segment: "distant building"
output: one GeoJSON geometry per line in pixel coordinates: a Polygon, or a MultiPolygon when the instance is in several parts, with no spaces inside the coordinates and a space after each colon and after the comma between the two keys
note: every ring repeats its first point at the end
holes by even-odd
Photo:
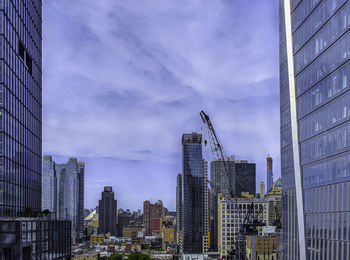
{"type": "Polygon", "coordinates": [[[191,134],[183,134],[182,139],[183,156],[182,195],[183,230],[182,249],[182,254],[194,254],[203,252],[203,214],[204,210],[203,199],[204,188],[203,190],[204,166],[202,152],[202,134],[193,133],[191,134]]]}
{"type": "Polygon", "coordinates": [[[117,236],[117,202],[114,197],[114,193],[111,186],[106,186],[105,188],[104,186],[104,190],[102,193],[102,198],[99,202],[99,224],[98,233],[103,234],[105,234],[109,233],[113,236],[117,236]]]}
{"type": "MultiPolygon", "coordinates": [[[[218,194],[222,194],[224,197],[228,196],[233,197],[237,196],[241,196],[242,192],[247,192],[252,195],[255,195],[256,191],[256,166],[254,163],[250,163],[246,160],[235,160],[235,156],[232,155],[227,158],[226,163],[222,160],[216,160],[211,162],[210,166],[211,170],[210,175],[211,182],[212,182],[216,189],[218,194]],[[231,180],[232,186],[229,185],[229,180],[227,176],[227,170],[231,180]]],[[[211,228],[210,246],[212,251],[218,251],[218,220],[217,218],[218,214],[217,210],[218,206],[217,201],[217,195],[213,193],[211,195],[211,218],[210,222],[211,228]]]]}
{"type": "Polygon", "coordinates": [[[72,221],[72,239],[73,243],[83,237],[84,219],[84,163],[78,162],[76,158],[69,158],[68,162],[64,164],[57,164],[53,161],[51,156],[43,156],[43,183],[42,187],[43,193],[42,205],[43,209],[47,209],[51,208],[53,213],[54,211],[58,219],[67,219],[72,221]]]}
{"type": "Polygon", "coordinates": [[[175,244],[176,240],[176,232],[174,222],[174,218],[172,218],[166,217],[162,222],[161,228],[162,246],[163,250],[166,250],[167,245],[171,245],[175,244]]]}
{"type": "Polygon", "coordinates": [[[153,237],[155,235],[160,235],[161,229],[162,218],[153,218],[152,221],[152,233],[153,237]]]}
{"type": "Polygon", "coordinates": [[[276,237],[274,236],[247,236],[246,241],[246,253],[247,259],[254,260],[264,259],[269,260],[275,260],[280,259],[277,257],[276,246],[276,237]]]}
{"type": "Polygon", "coordinates": [[[265,186],[264,182],[259,182],[259,194],[260,198],[264,198],[265,196],[265,186]]]}
{"type": "MultiPolygon", "coordinates": [[[[249,210],[252,203],[254,203],[254,216],[257,216],[260,210],[260,207],[262,207],[262,211],[260,214],[258,219],[266,223],[268,219],[268,214],[269,210],[269,204],[268,199],[265,200],[251,196],[246,198],[242,197],[238,198],[226,198],[220,195],[219,199],[218,216],[218,249],[221,257],[226,257],[232,254],[235,249],[235,242],[239,233],[240,225],[243,221],[249,210]]],[[[263,228],[260,226],[258,235],[263,235],[263,228]]]]}
{"type": "Polygon", "coordinates": [[[124,236],[123,235],[123,229],[124,227],[129,225],[130,223],[130,218],[129,214],[125,213],[121,213],[123,214],[118,214],[117,232],[117,236],[120,237],[124,236]]]}
{"type": "Polygon", "coordinates": [[[268,156],[266,159],[267,163],[267,191],[269,190],[272,185],[273,181],[273,161],[272,157],[268,156]]]}
{"type": "Polygon", "coordinates": [[[176,237],[178,249],[180,252],[182,248],[182,235],[183,227],[182,223],[183,219],[182,208],[182,173],[179,173],[177,176],[176,196],[176,237]]]}
{"type": "Polygon", "coordinates": [[[143,234],[142,235],[143,228],[138,226],[125,226],[123,229],[123,236],[124,238],[128,238],[135,239],[142,236],[143,234]]]}
{"type": "Polygon", "coordinates": [[[210,163],[210,179],[214,186],[215,186],[219,193],[223,194],[224,196],[228,196],[232,194],[234,196],[239,194],[236,191],[236,186],[235,159],[235,155],[234,157],[233,155],[226,158],[226,164],[223,159],[219,160],[215,160],[210,163]],[[229,180],[227,175],[227,171],[229,172],[229,176],[230,180],[229,180]],[[229,183],[233,184],[230,187],[229,183]]]}
{"type": "Polygon", "coordinates": [[[152,220],[155,218],[161,218],[167,215],[168,215],[168,210],[163,205],[162,201],[160,200],[157,202],[153,204],[150,201],[146,200],[148,201],[144,201],[143,208],[143,224],[145,228],[146,235],[152,235],[152,220]]]}
{"type": "Polygon", "coordinates": [[[236,182],[236,196],[240,196],[242,192],[249,192],[249,194],[254,195],[256,194],[256,164],[254,163],[248,163],[248,161],[244,160],[236,160],[235,163],[235,172],[236,178],[235,176],[236,182]]]}
{"type": "Polygon", "coordinates": [[[52,156],[45,155],[43,156],[42,175],[42,207],[41,205],[42,210],[49,210],[50,212],[54,212],[57,214],[58,210],[57,209],[57,184],[56,169],[56,165],[54,161],[52,160],[52,156]]]}
{"type": "Polygon", "coordinates": [[[207,181],[205,181],[209,178],[208,175],[208,161],[204,160],[203,161],[204,176],[203,183],[203,237],[202,241],[203,245],[202,252],[206,254],[209,250],[209,241],[210,231],[209,233],[210,227],[209,217],[210,207],[210,195],[207,181]]]}

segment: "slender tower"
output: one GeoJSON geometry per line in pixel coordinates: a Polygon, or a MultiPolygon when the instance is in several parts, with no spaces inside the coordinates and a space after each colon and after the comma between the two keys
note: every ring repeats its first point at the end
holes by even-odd
{"type": "Polygon", "coordinates": [[[267,158],[266,157],[267,165],[267,190],[266,188],[267,192],[271,187],[273,182],[273,170],[272,172],[273,160],[271,156],[270,158],[269,154],[267,158]]]}

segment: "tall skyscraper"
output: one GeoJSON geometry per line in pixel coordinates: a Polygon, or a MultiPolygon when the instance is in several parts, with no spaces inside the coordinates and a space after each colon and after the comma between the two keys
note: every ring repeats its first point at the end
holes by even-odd
{"type": "Polygon", "coordinates": [[[350,1],[340,0],[307,1],[293,0],[280,0],[280,94],[281,132],[281,168],[283,200],[283,259],[350,259],[349,242],[350,171],[349,165],[350,159],[350,72],[350,1]]]}
{"type": "Polygon", "coordinates": [[[267,163],[267,191],[271,188],[273,181],[273,161],[272,157],[268,156],[266,159],[267,163]]]}
{"type": "Polygon", "coordinates": [[[84,163],[78,162],[76,158],[69,158],[69,162],[62,164],[57,164],[52,160],[51,156],[44,156],[43,161],[43,184],[42,188],[43,194],[43,210],[48,209],[51,211],[48,207],[52,204],[52,212],[55,212],[58,219],[67,219],[72,221],[72,238],[74,242],[83,236],[84,214],[84,163]],[[50,197],[46,197],[48,193],[53,195],[50,197]]]}
{"type": "Polygon", "coordinates": [[[56,165],[51,156],[45,156],[44,154],[43,159],[42,184],[42,210],[50,210],[48,211],[53,212],[57,213],[57,184],[56,169],[56,165]]]}
{"type": "Polygon", "coordinates": [[[185,254],[191,254],[202,253],[203,223],[203,187],[204,169],[202,153],[202,134],[193,133],[191,134],[183,134],[182,138],[183,154],[182,198],[183,208],[183,235],[182,252],[185,254]]]}
{"type": "Polygon", "coordinates": [[[15,217],[21,215],[28,206],[35,212],[41,211],[41,183],[42,127],[42,35],[41,0],[32,0],[29,5],[24,2],[1,1],[0,6],[0,46],[1,50],[0,55],[0,120],[1,124],[0,145],[0,217],[15,217]]]}
{"type": "Polygon", "coordinates": [[[102,193],[102,198],[99,202],[99,224],[98,233],[101,234],[105,234],[109,233],[113,236],[117,236],[117,202],[114,197],[114,193],[111,186],[106,186],[105,188],[104,186],[104,190],[102,193]]]}
{"type": "MultiPolygon", "coordinates": [[[[42,0],[20,1],[6,1],[0,1],[0,136],[0,259],[47,259],[49,255],[62,259],[71,259],[70,221],[56,221],[48,216],[44,219],[39,217],[42,205],[42,89],[42,0]]],[[[49,178],[43,180],[50,182],[49,178]]]]}

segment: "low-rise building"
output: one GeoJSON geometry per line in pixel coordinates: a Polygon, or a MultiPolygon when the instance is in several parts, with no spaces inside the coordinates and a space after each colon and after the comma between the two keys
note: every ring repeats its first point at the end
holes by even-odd
{"type": "Polygon", "coordinates": [[[139,237],[143,235],[142,233],[143,229],[142,231],[143,228],[139,226],[125,226],[123,229],[123,237],[128,238],[133,238],[131,239],[139,237]]]}
{"type": "Polygon", "coordinates": [[[90,238],[90,243],[95,244],[104,243],[105,237],[103,234],[99,234],[95,235],[92,235],[90,238]]]}
{"type": "Polygon", "coordinates": [[[71,259],[75,260],[98,260],[98,255],[96,254],[84,254],[80,255],[78,255],[75,257],[71,259]]]}
{"type": "Polygon", "coordinates": [[[72,242],[71,237],[71,221],[67,220],[62,220],[39,218],[18,218],[13,220],[9,219],[2,219],[0,222],[0,259],[71,259],[71,246],[72,242]]]}
{"type": "Polygon", "coordinates": [[[267,260],[276,260],[277,258],[276,237],[277,236],[247,236],[246,239],[246,251],[247,259],[254,260],[262,259],[267,260]]]}

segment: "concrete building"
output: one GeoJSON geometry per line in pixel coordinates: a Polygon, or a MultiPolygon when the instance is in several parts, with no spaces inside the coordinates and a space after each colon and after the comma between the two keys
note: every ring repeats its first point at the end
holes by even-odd
{"type": "MultiPolygon", "coordinates": [[[[264,200],[259,198],[254,197],[246,198],[226,198],[220,195],[218,198],[218,249],[221,257],[226,257],[232,254],[235,247],[235,241],[237,240],[237,236],[239,232],[240,226],[249,210],[252,203],[254,204],[254,216],[258,215],[261,206],[263,209],[258,219],[264,222],[266,222],[268,218],[268,211],[272,209],[268,209],[268,200],[264,200]]],[[[263,232],[263,229],[259,227],[259,232],[262,236],[263,232]]]]}
{"type": "Polygon", "coordinates": [[[117,231],[117,235],[118,237],[122,237],[123,235],[123,229],[124,227],[129,225],[130,223],[130,215],[126,213],[121,213],[123,214],[118,214],[117,231]]]}
{"type": "Polygon", "coordinates": [[[104,186],[104,190],[102,193],[102,198],[99,202],[99,224],[98,233],[107,235],[105,234],[109,233],[113,236],[117,236],[117,202],[114,197],[114,193],[111,186],[106,186],[105,188],[104,186]]]}
{"type": "Polygon", "coordinates": [[[155,218],[162,218],[167,215],[168,215],[168,210],[163,205],[162,201],[160,200],[157,202],[153,204],[150,201],[146,200],[148,201],[144,201],[143,208],[143,224],[145,228],[146,235],[152,235],[152,220],[155,218]]]}
{"type": "Polygon", "coordinates": [[[204,188],[203,190],[204,166],[202,152],[202,134],[193,133],[191,134],[183,134],[182,139],[183,155],[182,196],[183,227],[182,252],[184,254],[197,254],[203,252],[203,214],[204,210],[203,199],[204,188]]]}
{"type": "Polygon", "coordinates": [[[344,236],[341,230],[349,230],[350,171],[348,165],[350,158],[350,110],[350,43],[350,2],[333,0],[315,1],[280,1],[280,103],[281,125],[281,168],[283,199],[283,259],[350,259],[350,236],[344,236]]]}

